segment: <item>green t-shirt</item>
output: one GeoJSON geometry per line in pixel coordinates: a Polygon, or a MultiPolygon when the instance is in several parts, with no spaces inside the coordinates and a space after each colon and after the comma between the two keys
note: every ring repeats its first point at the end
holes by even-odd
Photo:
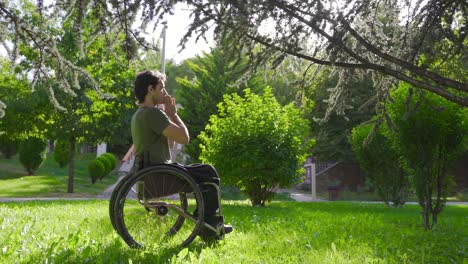
{"type": "Polygon", "coordinates": [[[133,142],[135,149],[135,155],[139,155],[148,150],[151,163],[155,163],[170,162],[171,158],[167,138],[162,133],[169,124],[169,119],[163,111],[154,107],[141,107],[133,114],[131,121],[131,130],[133,142]]]}

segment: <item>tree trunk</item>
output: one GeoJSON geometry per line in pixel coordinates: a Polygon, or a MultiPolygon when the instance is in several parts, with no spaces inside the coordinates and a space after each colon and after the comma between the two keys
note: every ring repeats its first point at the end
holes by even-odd
{"type": "Polygon", "coordinates": [[[424,227],[426,231],[431,229],[430,220],[430,214],[429,203],[427,197],[425,197],[424,205],[423,210],[423,215],[424,227]]]}
{"type": "Polygon", "coordinates": [[[74,168],[75,152],[76,138],[73,136],[71,136],[70,141],[70,150],[71,150],[70,154],[69,171],[68,190],[67,192],[69,193],[73,193],[74,191],[74,168]]]}

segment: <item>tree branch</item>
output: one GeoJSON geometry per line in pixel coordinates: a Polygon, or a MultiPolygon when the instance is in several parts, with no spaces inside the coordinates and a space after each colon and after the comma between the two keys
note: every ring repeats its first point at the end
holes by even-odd
{"type": "Polygon", "coordinates": [[[348,30],[353,37],[369,51],[373,53],[387,61],[391,62],[408,70],[413,73],[415,73],[420,76],[429,78],[438,84],[447,87],[451,87],[463,91],[468,92],[468,83],[461,83],[444,77],[434,72],[429,71],[425,69],[414,65],[398,58],[392,56],[381,51],[374,46],[366,40],[349,25],[344,19],[340,19],[340,21],[344,27],[348,30]]]}

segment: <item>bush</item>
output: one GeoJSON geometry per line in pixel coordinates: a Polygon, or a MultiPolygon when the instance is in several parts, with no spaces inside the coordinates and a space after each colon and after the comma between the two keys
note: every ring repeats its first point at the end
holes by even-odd
{"type": "Polygon", "coordinates": [[[4,157],[8,159],[10,159],[17,153],[18,149],[18,141],[14,139],[9,138],[6,134],[2,134],[1,136],[0,134],[0,152],[3,153],[4,157]]]}
{"type": "Polygon", "coordinates": [[[42,165],[46,158],[46,148],[47,144],[45,140],[40,138],[36,138],[32,137],[27,139],[20,144],[19,153],[19,159],[21,163],[24,167],[28,173],[28,175],[33,175],[36,170],[42,165]]]}
{"type": "Polygon", "coordinates": [[[90,174],[92,184],[94,184],[97,180],[102,178],[103,177],[104,177],[106,169],[105,170],[105,165],[103,164],[102,159],[94,159],[89,163],[88,168],[89,176],[90,174]]]}
{"type": "Polygon", "coordinates": [[[262,96],[251,93],[249,89],[246,89],[244,98],[237,95],[225,96],[224,102],[218,105],[219,115],[211,116],[209,124],[200,136],[203,144],[201,146],[202,152],[200,157],[202,161],[210,163],[216,167],[225,184],[235,186],[248,195],[253,205],[263,205],[273,197],[273,188],[289,186],[300,181],[304,172],[302,166],[309,149],[308,141],[306,140],[309,129],[307,121],[301,118],[301,111],[291,104],[283,107],[277,101],[268,87],[262,96]]]}
{"type": "Polygon", "coordinates": [[[112,169],[112,163],[108,158],[101,156],[100,156],[96,158],[96,159],[101,161],[103,164],[105,168],[105,172],[104,175],[103,175],[99,178],[102,179],[102,178],[110,173],[112,169]]]}
{"type": "Polygon", "coordinates": [[[117,165],[117,160],[115,156],[111,153],[105,153],[100,156],[101,157],[103,157],[109,160],[110,161],[112,166],[111,167],[111,171],[115,169],[117,165]]]}
{"type": "Polygon", "coordinates": [[[384,125],[379,126],[372,136],[370,141],[366,142],[367,138],[374,128],[372,124],[360,125],[353,128],[350,140],[354,154],[358,161],[360,166],[364,171],[366,176],[376,189],[379,196],[389,208],[391,202],[396,207],[400,207],[404,205],[408,196],[410,187],[409,179],[408,175],[399,163],[399,156],[391,146],[391,141],[386,138],[384,134],[388,128],[384,125]]]}
{"type": "Polygon", "coordinates": [[[54,148],[54,160],[58,163],[60,168],[62,168],[66,166],[70,161],[71,154],[70,147],[70,142],[67,140],[57,140],[57,141],[54,148]]]}

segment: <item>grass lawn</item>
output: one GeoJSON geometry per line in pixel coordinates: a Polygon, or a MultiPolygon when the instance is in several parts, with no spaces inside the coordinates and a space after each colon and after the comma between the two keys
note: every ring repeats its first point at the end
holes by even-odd
{"type": "Polygon", "coordinates": [[[117,180],[117,172],[112,172],[104,178],[102,182],[98,182],[93,185],[88,174],[87,168],[90,161],[95,158],[95,154],[88,154],[84,155],[77,155],[75,162],[75,171],[74,194],[67,194],[68,178],[68,165],[61,169],[50,154],[45,162],[36,172],[34,176],[29,176],[20,163],[17,155],[12,159],[0,158],[0,197],[92,197],[103,192],[106,188],[117,180]]]}
{"type": "Polygon", "coordinates": [[[226,220],[235,226],[235,230],[219,243],[214,245],[205,245],[198,237],[187,249],[178,248],[130,249],[112,228],[108,215],[108,201],[100,200],[78,201],[36,201],[20,203],[10,202],[0,204],[0,263],[267,263],[468,263],[468,206],[447,206],[441,214],[440,221],[434,230],[425,233],[422,226],[419,206],[408,205],[400,209],[387,209],[381,204],[340,202],[304,203],[289,201],[274,202],[263,208],[251,207],[247,201],[225,201],[224,205],[226,220]]]}

